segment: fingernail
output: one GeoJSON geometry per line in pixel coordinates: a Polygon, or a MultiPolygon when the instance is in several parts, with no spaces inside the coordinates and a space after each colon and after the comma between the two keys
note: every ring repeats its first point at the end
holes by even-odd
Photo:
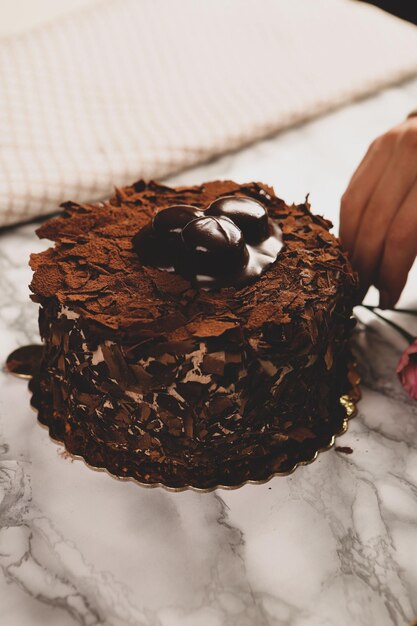
{"type": "Polygon", "coordinates": [[[390,294],[387,292],[382,290],[380,291],[379,304],[379,308],[382,309],[386,309],[390,308],[390,294]]]}

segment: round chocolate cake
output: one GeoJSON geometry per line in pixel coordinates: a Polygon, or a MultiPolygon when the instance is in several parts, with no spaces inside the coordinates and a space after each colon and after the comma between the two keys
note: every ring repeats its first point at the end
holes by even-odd
{"type": "Polygon", "coordinates": [[[349,392],[349,339],[353,325],[351,315],[356,292],[356,278],[326,219],[312,214],[307,204],[288,206],[269,187],[259,183],[239,185],[230,181],[216,181],[193,187],[170,188],[153,182],[140,181],[119,191],[108,203],[86,204],[65,203],[63,215],[41,225],[38,236],[56,241],[55,246],[31,257],[33,300],[40,303],[40,332],[45,346],[39,374],[32,382],[33,400],[41,422],[49,427],[50,435],[93,466],[108,469],[113,475],[176,488],[188,486],[208,488],[218,485],[236,486],[247,480],[265,480],[274,473],[290,471],[297,463],[311,459],[341,428],[347,415],[339,398],[349,392]]]}

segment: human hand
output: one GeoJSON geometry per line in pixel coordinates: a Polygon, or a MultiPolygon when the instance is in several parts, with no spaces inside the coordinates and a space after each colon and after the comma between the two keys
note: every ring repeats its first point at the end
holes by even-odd
{"type": "Polygon", "coordinates": [[[392,308],[398,300],[406,282],[408,273],[417,254],[417,117],[411,117],[379,137],[371,144],[365,156],[355,172],[342,198],[340,216],[340,236],[343,248],[349,253],[353,266],[358,272],[363,297],[371,284],[375,285],[380,291],[380,308],[392,308]]]}

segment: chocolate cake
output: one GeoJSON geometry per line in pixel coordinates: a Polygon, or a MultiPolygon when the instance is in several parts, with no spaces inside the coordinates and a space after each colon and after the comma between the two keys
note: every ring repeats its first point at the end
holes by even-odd
{"type": "Polygon", "coordinates": [[[152,182],[141,181],[118,191],[109,202],[94,204],[64,203],[62,215],[43,224],[36,233],[56,242],[54,247],[31,257],[33,301],[40,303],[40,332],[45,346],[39,374],[32,383],[33,399],[41,422],[48,427],[52,437],[64,443],[68,451],[116,475],[179,488],[189,485],[202,488],[224,485],[235,486],[247,480],[263,480],[308,459],[341,428],[346,416],[340,397],[349,392],[349,342],[352,326],[351,313],[356,291],[356,278],[326,219],[312,214],[307,204],[288,206],[265,184],[216,181],[193,187],[172,188],[152,182]]]}

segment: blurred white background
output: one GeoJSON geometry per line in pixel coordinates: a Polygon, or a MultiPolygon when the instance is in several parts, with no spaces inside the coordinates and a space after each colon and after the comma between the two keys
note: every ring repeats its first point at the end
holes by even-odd
{"type": "Polygon", "coordinates": [[[0,0],[0,36],[8,35],[26,31],[41,24],[51,21],[55,18],[75,10],[81,7],[95,4],[101,0],[0,0]]]}

